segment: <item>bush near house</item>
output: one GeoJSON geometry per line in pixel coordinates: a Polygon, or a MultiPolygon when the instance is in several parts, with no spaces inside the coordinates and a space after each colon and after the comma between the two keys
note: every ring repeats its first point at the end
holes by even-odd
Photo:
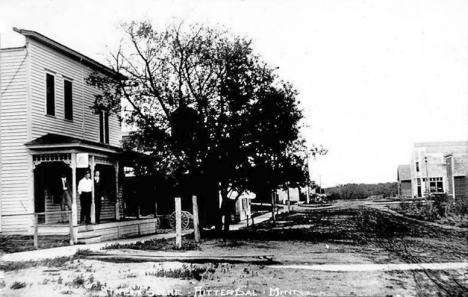
{"type": "Polygon", "coordinates": [[[450,225],[460,227],[468,227],[468,199],[460,198],[454,199],[449,195],[445,193],[439,193],[435,194],[431,194],[427,199],[411,200],[413,199],[402,199],[401,203],[397,206],[392,208],[393,210],[410,217],[422,220],[434,222],[446,225],[450,225]]]}

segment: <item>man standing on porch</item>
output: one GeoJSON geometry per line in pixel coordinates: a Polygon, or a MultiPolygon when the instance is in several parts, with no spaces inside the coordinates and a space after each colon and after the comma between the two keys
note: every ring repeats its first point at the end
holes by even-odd
{"type": "MultiPolygon", "coordinates": [[[[62,211],[67,211],[65,210],[71,211],[72,209],[72,199],[73,201],[72,194],[70,184],[67,179],[66,173],[62,173],[61,176],[61,187],[62,189],[61,202],[60,206],[62,211]]],[[[68,215],[64,213],[61,214],[62,218],[61,223],[63,223],[67,222],[67,219],[68,215]]]]}
{"type": "Polygon", "coordinates": [[[102,203],[103,200],[105,195],[103,182],[101,177],[100,176],[100,171],[96,170],[94,176],[94,182],[95,212],[95,216],[96,224],[100,224],[100,218],[102,203]]]}
{"type": "Polygon", "coordinates": [[[78,193],[80,196],[81,207],[80,220],[80,224],[84,223],[89,224],[91,223],[91,218],[90,214],[91,210],[92,192],[93,188],[93,182],[91,179],[91,171],[87,170],[83,179],[81,179],[78,185],[78,193]]]}

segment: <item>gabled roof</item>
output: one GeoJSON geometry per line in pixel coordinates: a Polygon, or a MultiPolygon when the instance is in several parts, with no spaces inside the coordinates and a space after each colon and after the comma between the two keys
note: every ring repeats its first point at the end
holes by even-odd
{"type": "Polygon", "coordinates": [[[399,181],[407,180],[411,180],[411,165],[399,165],[397,171],[397,177],[399,181]]]}
{"type": "Polygon", "coordinates": [[[461,154],[463,155],[455,155],[454,158],[454,162],[453,175],[456,176],[465,176],[467,173],[467,155],[465,154],[461,154]]]}
{"type": "Polygon", "coordinates": [[[71,58],[105,74],[119,79],[126,79],[125,76],[98,62],[84,55],[61,44],[39,33],[34,31],[16,28],[13,28],[14,31],[28,38],[30,38],[42,43],[54,49],[71,58]]]}
{"type": "Polygon", "coordinates": [[[38,150],[42,150],[54,148],[81,148],[95,150],[104,151],[112,153],[117,153],[122,151],[121,147],[117,147],[106,144],[94,142],[87,140],[61,135],[49,133],[25,144],[28,148],[38,150]]]}

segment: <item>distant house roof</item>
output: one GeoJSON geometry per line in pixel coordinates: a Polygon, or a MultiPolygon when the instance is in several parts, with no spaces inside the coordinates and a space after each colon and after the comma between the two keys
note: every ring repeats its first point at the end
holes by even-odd
{"type": "Polygon", "coordinates": [[[122,151],[121,147],[117,147],[106,144],[94,142],[88,140],[80,139],[62,135],[54,134],[49,133],[45,135],[31,141],[25,144],[29,149],[43,150],[53,148],[74,148],[78,147],[85,148],[93,150],[97,150],[110,152],[115,153],[122,151]]]}
{"type": "Polygon", "coordinates": [[[33,39],[42,43],[54,49],[71,58],[105,74],[117,78],[122,79],[126,79],[126,77],[110,68],[84,55],[61,44],[39,33],[34,31],[16,28],[13,28],[14,31],[26,37],[33,39]]]}
{"type": "Polygon", "coordinates": [[[414,146],[417,147],[437,147],[464,146],[468,146],[468,142],[466,141],[444,141],[440,142],[422,142],[414,143],[414,146]]]}
{"type": "Polygon", "coordinates": [[[454,165],[452,171],[454,176],[463,176],[467,175],[467,168],[468,158],[467,154],[450,154],[445,157],[447,158],[453,158],[453,163],[454,165]]]}
{"type": "Polygon", "coordinates": [[[397,171],[397,177],[399,181],[410,180],[411,180],[411,165],[399,165],[397,171]]]}
{"type": "Polygon", "coordinates": [[[467,173],[467,157],[465,154],[464,156],[456,157],[455,156],[454,163],[454,175],[459,176],[465,176],[467,173]]]}

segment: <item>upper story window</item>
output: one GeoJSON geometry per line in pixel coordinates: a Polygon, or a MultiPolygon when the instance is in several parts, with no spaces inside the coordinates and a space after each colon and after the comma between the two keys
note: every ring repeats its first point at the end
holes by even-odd
{"type": "Polygon", "coordinates": [[[416,162],[416,172],[419,172],[419,162],[416,162]]]}
{"type": "Polygon", "coordinates": [[[46,76],[46,114],[48,115],[55,116],[55,79],[54,75],[47,73],[46,76]]]}
{"type": "Polygon", "coordinates": [[[107,111],[101,111],[99,114],[100,135],[100,142],[103,143],[109,144],[109,115],[107,111]]]}
{"type": "Polygon", "coordinates": [[[72,82],[68,80],[64,80],[64,115],[65,119],[69,120],[73,120],[73,99],[72,82]]]}

